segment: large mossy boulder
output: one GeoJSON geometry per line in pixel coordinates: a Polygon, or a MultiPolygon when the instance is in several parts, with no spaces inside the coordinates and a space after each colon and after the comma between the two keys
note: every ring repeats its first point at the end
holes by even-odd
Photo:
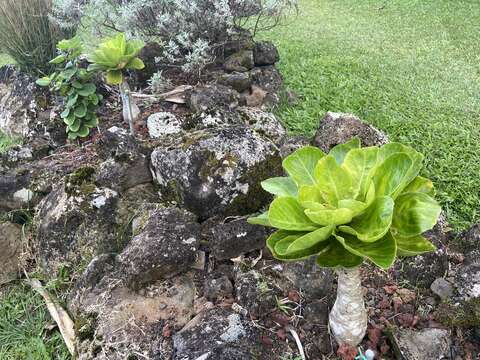
{"type": "Polygon", "coordinates": [[[217,215],[244,215],[257,211],[268,203],[269,195],[261,189],[260,182],[270,177],[278,176],[282,173],[281,162],[276,146],[246,126],[233,126],[228,128],[209,129],[193,132],[180,139],[177,143],[158,147],[154,150],[151,156],[152,168],[155,180],[161,188],[164,200],[175,202],[196,214],[202,220],[217,215]]]}

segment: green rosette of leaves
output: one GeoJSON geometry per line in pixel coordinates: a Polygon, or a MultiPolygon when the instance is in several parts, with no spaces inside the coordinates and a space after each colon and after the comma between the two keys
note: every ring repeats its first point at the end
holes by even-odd
{"type": "Polygon", "coordinates": [[[436,224],[441,208],[434,199],[434,188],[431,181],[419,176],[424,156],[410,147],[397,143],[390,143],[380,147],[361,147],[359,139],[355,138],[347,143],[334,147],[328,155],[315,147],[309,146],[301,148],[284,159],[283,166],[288,176],[272,178],[262,182],[262,188],[276,196],[265,214],[248,219],[250,223],[273,227],[279,229],[267,239],[267,245],[275,258],[286,261],[295,261],[315,255],[320,267],[357,267],[366,259],[384,269],[389,268],[398,256],[412,256],[435,250],[434,245],[421,235],[436,224]]]}
{"type": "Polygon", "coordinates": [[[102,71],[106,72],[106,83],[113,85],[120,85],[123,81],[123,70],[140,70],[144,68],[144,63],[138,56],[141,50],[144,46],[144,42],[140,40],[127,40],[125,33],[120,33],[114,37],[108,38],[100,44],[96,50],[87,56],[89,62],[93,63],[87,68],[91,71],[102,71]]]}

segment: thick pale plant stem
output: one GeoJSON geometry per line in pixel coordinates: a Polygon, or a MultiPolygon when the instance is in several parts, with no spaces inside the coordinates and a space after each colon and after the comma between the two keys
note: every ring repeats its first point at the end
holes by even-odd
{"type": "Polygon", "coordinates": [[[120,93],[122,101],[123,113],[124,119],[128,120],[131,136],[135,135],[134,124],[134,119],[133,110],[130,87],[124,78],[122,82],[119,86],[120,93]]]}
{"type": "Polygon", "coordinates": [[[346,269],[342,268],[337,270],[338,280],[337,299],[330,313],[329,322],[330,328],[336,340],[340,344],[345,344],[353,346],[357,346],[362,340],[365,335],[367,327],[367,314],[362,292],[360,272],[360,267],[350,269],[346,269]]]}

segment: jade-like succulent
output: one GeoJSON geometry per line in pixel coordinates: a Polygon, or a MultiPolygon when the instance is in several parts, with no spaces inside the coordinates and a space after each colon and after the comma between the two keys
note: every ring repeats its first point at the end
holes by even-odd
{"type": "Polygon", "coordinates": [[[362,148],[359,139],[355,138],[347,143],[335,146],[327,155],[318,148],[310,146],[299,149],[284,159],[283,166],[288,176],[272,178],[262,182],[262,188],[276,196],[265,214],[249,219],[250,223],[265,225],[279,229],[267,239],[267,245],[275,258],[285,261],[295,261],[315,256],[317,264],[322,267],[336,268],[339,275],[337,300],[330,316],[330,327],[339,342],[357,346],[366,331],[367,319],[361,292],[359,266],[366,260],[384,269],[390,268],[397,257],[416,255],[435,250],[434,245],[421,235],[436,224],[441,208],[433,198],[434,189],[431,181],[419,175],[424,156],[410,147],[397,143],[390,143],[380,147],[375,146],[362,148]]]}
{"type": "Polygon", "coordinates": [[[96,50],[87,56],[88,60],[91,64],[88,69],[92,71],[97,70],[106,71],[106,80],[108,84],[115,85],[120,85],[123,81],[123,70],[140,70],[144,68],[144,63],[138,56],[141,50],[144,46],[144,42],[140,40],[127,40],[125,33],[120,33],[114,37],[107,38],[102,42],[100,44],[96,50]]]}
{"type": "Polygon", "coordinates": [[[380,147],[360,147],[360,141],[355,138],[347,143],[334,147],[328,155],[316,147],[308,146],[300,149],[284,159],[283,166],[288,176],[268,179],[262,182],[262,188],[276,196],[267,213],[255,218],[250,218],[250,222],[274,227],[278,229],[267,241],[267,245],[275,257],[288,262],[316,255],[318,265],[325,267],[356,267],[366,259],[384,269],[390,267],[398,256],[416,255],[436,249],[422,234],[433,227],[437,221],[441,208],[433,198],[434,190],[432,182],[418,175],[422,167],[423,156],[412,148],[398,143],[390,143],[380,147]]]}
{"type": "Polygon", "coordinates": [[[87,56],[88,59],[92,64],[87,68],[92,71],[98,70],[106,73],[106,83],[113,85],[118,85],[121,97],[123,108],[123,118],[128,121],[130,129],[130,134],[135,135],[134,124],[135,117],[133,109],[136,106],[131,96],[130,88],[125,78],[123,70],[140,70],[145,67],[144,63],[138,56],[141,50],[144,46],[144,42],[140,40],[127,40],[125,33],[119,33],[117,36],[105,39],[94,52],[87,56]]]}

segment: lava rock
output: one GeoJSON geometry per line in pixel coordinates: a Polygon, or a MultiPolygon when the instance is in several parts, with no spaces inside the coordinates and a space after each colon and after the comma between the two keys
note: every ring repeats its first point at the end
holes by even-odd
{"type": "Polygon", "coordinates": [[[256,212],[270,200],[270,196],[261,189],[260,182],[266,179],[281,174],[281,160],[274,145],[245,126],[233,126],[228,128],[208,129],[191,133],[180,139],[179,143],[157,148],[153,151],[151,158],[154,179],[160,186],[164,201],[172,201],[180,204],[197,215],[202,221],[215,215],[244,215],[256,212]]]}
{"type": "Polygon", "coordinates": [[[237,110],[215,110],[211,109],[200,113],[195,113],[190,115],[186,117],[182,123],[182,129],[187,131],[194,130],[199,130],[211,128],[229,127],[233,125],[241,125],[245,123],[237,110]]]}
{"type": "Polygon", "coordinates": [[[271,234],[270,230],[262,226],[250,224],[243,218],[225,223],[219,224],[211,228],[211,250],[216,259],[220,260],[236,258],[242,254],[258,249],[264,249],[266,238],[271,234]]]}
{"type": "Polygon", "coordinates": [[[334,273],[331,269],[317,267],[314,257],[312,257],[303,261],[293,262],[281,263],[281,276],[288,280],[292,284],[294,288],[298,289],[305,293],[306,297],[311,299],[316,298],[322,298],[331,296],[335,277],[334,273]]]}
{"type": "MultiPolygon", "coordinates": [[[[77,287],[69,306],[70,311],[75,316],[76,338],[79,360],[129,359],[138,356],[154,359],[172,359],[172,350],[166,337],[170,331],[176,331],[184,327],[194,314],[194,309],[193,305],[196,291],[192,274],[187,274],[168,281],[158,281],[145,288],[135,291],[122,285],[121,281],[107,273],[93,288],[77,287]]],[[[80,282],[85,283],[81,278],[80,282]]]]}
{"type": "Polygon", "coordinates": [[[223,46],[223,52],[225,57],[229,57],[229,56],[244,50],[253,50],[254,46],[254,42],[250,33],[244,32],[235,36],[230,36],[225,42],[223,46]]]}
{"type": "Polygon", "coordinates": [[[198,86],[190,91],[187,97],[187,104],[192,111],[199,113],[207,110],[224,109],[233,109],[238,106],[239,96],[238,92],[229,87],[219,84],[214,85],[198,86]]]}
{"type": "Polygon", "coordinates": [[[0,212],[8,212],[13,210],[29,208],[33,203],[33,205],[38,201],[36,196],[32,190],[30,189],[32,180],[31,174],[23,171],[20,169],[3,172],[0,172],[0,212]]]}
{"type": "Polygon", "coordinates": [[[393,330],[390,334],[395,353],[399,359],[412,360],[435,359],[450,359],[450,353],[449,351],[451,346],[450,334],[448,330],[432,328],[429,328],[418,331],[407,329],[399,329],[393,330]]]}
{"type": "Polygon", "coordinates": [[[372,126],[363,122],[357,117],[351,114],[327,112],[321,121],[318,129],[313,140],[312,144],[318,147],[328,153],[330,149],[339,144],[342,144],[354,137],[359,137],[363,146],[369,146],[382,145],[388,142],[387,136],[372,126]]]}
{"type": "Polygon", "coordinates": [[[134,137],[129,134],[126,130],[115,126],[113,126],[102,133],[102,136],[95,142],[95,149],[100,159],[105,160],[112,157],[117,158],[123,157],[127,154],[134,153],[141,151],[141,147],[134,137]]]}
{"type": "Polygon", "coordinates": [[[264,101],[267,105],[277,105],[280,101],[279,91],[281,90],[283,84],[283,80],[282,76],[279,71],[275,67],[270,65],[271,66],[264,66],[255,68],[250,72],[252,79],[252,85],[256,86],[262,89],[267,92],[266,97],[264,101]]]}
{"type": "Polygon", "coordinates": [[[432,292],[439,296],[442,300],[450,298],[453,296],[453,288],[452,284],[443,278],[438,278],[431,284],[430,288],[432,292]]]}
{"type": "Polygon", "coordinates": [[[253,52],[255,66],[273,65],[280,60],[279,54],[277,49],[272,42],[264,41],[256,42],[253,52]]]}
{"type": "Polygon", "coordinates": [[[38,206],[38,211],[34,220],[37,225],[37,235],[34,242],[38,261],[43,268],[52,275],[56,275],[58,269],[65,264],[75,266],[88,259],[103,253],[117,252],[120,246],[117,234],[122,225],[117,223],[115,214],[118,202],[118,193],[110,189],[98,188],[89,182],[74,183],[74,179],[70,178],[70,181],[57,185],[52,192],[43,199],[38,206]]]}
{"type": "Polygon", "coordinates": [[[3,249],[0,253],[0,285],[4,284],[17,278],[20,267],[20,256],[22,248],[22,229],[19,225],[8,222],[2,222],[0,225],[0,249],[3,249]]]}
{"type": "Polygon", "coordinates": [[[233,72],[231,73],[223,73],[217,78],[217,82],[226,86],[230,87],[239,92],[242,92],[249,89],[251,87],[252,81],[249,73],[243,72],[233,72]]]}
{"type": "Polygon", "coordinates": [[[155,60],[160,57],[164,54],[164,48],[157,42],[149,42],[144,46],[140,52],[139,56],[142,60],[145,66],[141,71],[134,71],[137,82],[141,85],[146,85],[148,81],[158,70],[158,62],[155,60]]]}
{"type": "Polygon", "coordinates": [[[119,256],[118,260],[130,286],[135,287],[187,270],[195,260],[200,240],[200,226],[196,221],[196,217],[187,211],[174,208],[160,208],[145,215],[143,228],[130,242],[119,256]]]}
{"type": "Polygon", "coordinates": [[[305,146],[307,146],[311,144],[311,139],[307,137],[303,136],[297,136],[299,135],[295,136],[287,136],[283,138],[282,139],[278,145],[279,145],[280,149],[280,155],[283,159],[289,155],[295,151],[305,146]]]}
{"type": "Polygon", "coordinates": [[[9,65],[0,68],[0,130],[6,134],[13,137],[25,137],[29,135],[32,124],[36,119],[37,105],[35,99],[37,92],[35,81],[32,77],[17,70],[13,66],[9,65]]]}
{"type": "Polygon", "coordinates": [[[203,291],[205,293],[203,294],[206,299],[210,301],[215,301],[232,295],[233,289],[232,283],[228,277],[224,275],[217,277],[210,277],[205,279],[203,291]]]}
{"type": "Polygon", "coordinates": [[[254,67],[253,51],[249,50],[242,50],[238,52],[231,55],[225,60],[224,65],[225,70],[231,72],[246,72],[250,70],[254,67]]]}
{"type": "Polygon", "coordinates": [[[236,300],[238,304],[247,310],[249,315],[255,318],[260,318],[266,314],[270,313],[276,307],[276,299],[282,296],[279,290],[269,280],[269,279],[256,270],[251,270],[245,273],[239,270],[236,274],[235,279],[235,288],[236,300]]]}
{"type": "Polygon", "coordinates": [[[245,122],[249,126],[258,133],[268,138],[277,143],[281,141],[287,134],[286,130],[282,124],[273,113],[266,112],[258,108],[246,107],[240,107],[238,110],[245,122]]]}
{"type": "MultiPolygon", "coordinates": [[[[189,324],[181,331],[173,336],[173,341],[175,354],[173,360],[229,360],[233,359],[240,360],[252,360],[260,357],[255,355],[263,354],[257,339],[258,336],[257,331],[249,322],[241,318],[239,314],[224,309],[214,308],[206,311],[197,318],[193,324],[189,324]]],[[[266,357],[259,356],[263,359],[269,359],[266,357]]]]}
{"type": "Polygon", "coordinates": [[[465,262],[472,265],[480,265],[480,222],[479,224],[475,224],[469,229],[461,233],[458,237],[458,239],[455,239],[454,247],[458,248],[465,256],[465,262]]]}
{"type": "Polygon", "coordinates": [[[167,112],[160,112],[152,114],[148,117],[147,122],[147,126],[149,134],[151,138],[158,138],[165,135],[178,133],[182,130],[181,125],[179,121],[173,113],[167,112]]]}

